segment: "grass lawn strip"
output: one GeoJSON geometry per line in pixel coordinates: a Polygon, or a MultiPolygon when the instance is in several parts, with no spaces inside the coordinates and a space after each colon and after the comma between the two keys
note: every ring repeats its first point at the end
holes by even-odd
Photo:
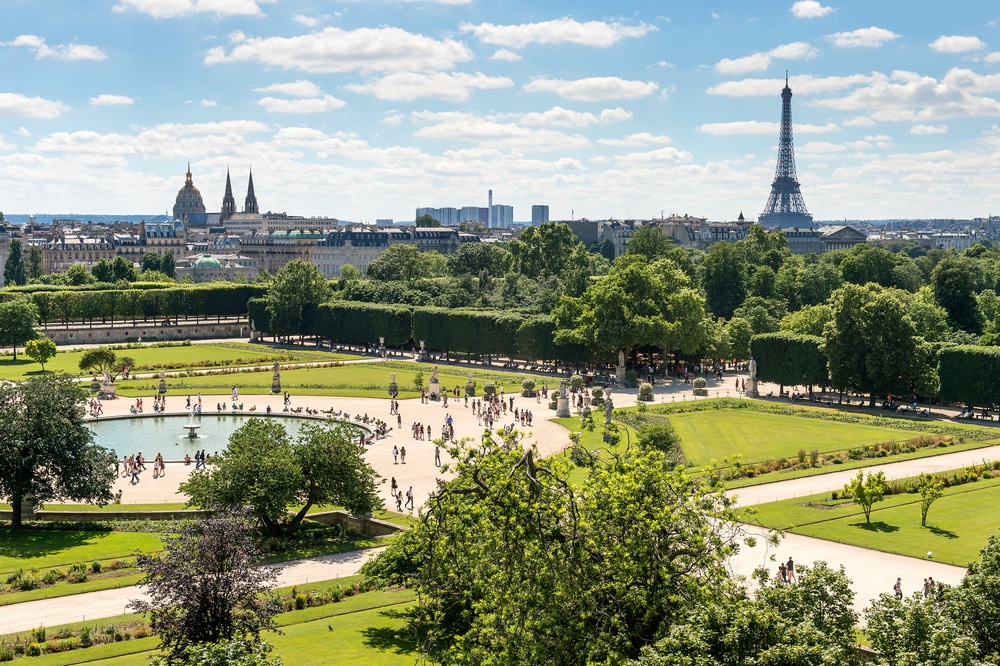
{"type": "Polygon", "coordinates": [[[19,569],[65,567],[82,562],[89,564],[97,559],[103,563],[111,560],[128,558],[136,551],[151,552],[163,548],[158,534],[138,532],[115,532],[42,529],[24,529],[18,530],[2,529],[0,533],[0,572],[9,573],[19,569]]]}
{"type": "Polygon", "coordinates": [[[829,503],[829,496],[824,494],[758,505],[754,522],[804,535],[892,553],[922,558],[930,551],[935,561],[961,566],[976,559],[989,534],[995,533],[1000,525],[995,509],[1000,499],[1000,479],[992,478],[945,489],[944,495],[930,507],[926,527],[920,527],[920,494],[893,494],[873,507],[871,525],[866,524],[860,506],[839,499],[835,508],[814,508],[805,505],[829,503]]]}

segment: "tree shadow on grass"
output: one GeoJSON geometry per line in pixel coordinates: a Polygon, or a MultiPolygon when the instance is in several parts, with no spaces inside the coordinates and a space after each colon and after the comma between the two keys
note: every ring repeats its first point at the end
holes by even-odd
{"type": "Polygon", "coordinates": [[[888,533],[897,532],[900,528],[897,526],[886,523],[882,521],[874,521],[870,523],[862,522],[850,524],[851,527],[856,527],[863,530],[871,532],[888,533]]]}
{"type": "Polygon", "coordinates": [[[90,531],[68,531],[60,530],[23,528],[16,530],[5,528],[0,530],[0,557],[14,558],[26,560],[53,554],[66,549],[94,542],[108,532],[90,531]]]}
{"type": "MultiPolygon", "coordinates": [[[[407,625],[400,628],[380,627],[370,627],[361,631],[365,646],[382,651],[391,651],[397,654],[415,654],[417,649],[415,636],[407,625]]],[[[410,614],[404,610],[388,609],[379,613],[382,617],[397,619],[410,619],[410,614]]]]}
{"type": "Polygon", "coordinates": [[[936,527],[931,526],[926,528],[933,534],[936,536],[942,537],[950,539],[957,539],[958,535],[954,532],[944,529],[936,527]]]}

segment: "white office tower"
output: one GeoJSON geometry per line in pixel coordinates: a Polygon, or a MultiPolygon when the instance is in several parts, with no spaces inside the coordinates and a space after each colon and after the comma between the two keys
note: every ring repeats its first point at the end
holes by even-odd
{"type": "Polygon", "coordinates": [[[487,228],[494,228],[493,203],[493,194],[492,189],[488,189],[488,221],[487,228]]]}

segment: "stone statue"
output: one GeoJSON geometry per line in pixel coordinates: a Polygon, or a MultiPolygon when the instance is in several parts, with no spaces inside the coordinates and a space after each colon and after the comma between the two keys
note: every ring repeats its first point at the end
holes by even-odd
{"type": "Polygon", "coordinates": [[[396,384],[396,379],[397,373],[390,373],[390,384],[396,384]]]}
{"type": "Polygon", "coordinates": [[[250,327],[250,330],[253,332],[257,331],[256,330],[253,319],[250,319],[249,323],[250,327]]]}
{"type": "Polygon", "coordinates": [[[749,364],[749,378],[753,380],[757,380],[757,364],[755,359],[751,358],[749,364]]]}
{"type": "Polygon", "coordinates": [[[104,370],[103,373],[104,378],[103,385],[109,385],[113,384],[112,378],[107,370],[104,370]]]}
{"type": "Polygon", "coordinates": [[[618,366],[620,366],[621,367],[625,365],[625,356],[623,351],[619,351],[618,356],[618,366]]]}
{"type": "Polygon", "coordinates": [[[278,361],[275,361],[273,365],[273,372],[275,376],[279,376],[279,370],[280,366],[278,361]]]}
{"type": "Polygon", "coordinates": [[[433,383],[438,383],[438,366],[434,366],[431,373],[430,382],[433,383]]]}

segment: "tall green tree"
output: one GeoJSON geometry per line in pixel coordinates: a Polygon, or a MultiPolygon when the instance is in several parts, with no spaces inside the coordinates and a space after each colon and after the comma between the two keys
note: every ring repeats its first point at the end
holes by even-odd
{"type": "Polygon", "coordinates": [[[32,245],[29,250],[29,254],[27,270],[28,278],[34,280],[41,278],[44,274],[41,254],[40,249],[36,246],[32,245]]]}
{"type": "Polygon", "coordinates": [[[302,334],[306,318],[316,307],[330,297],[330,287],[326,279],[315,265],[301,260],[293,260],[284,266],[273,279],[268,290],[267,301],[267,309],[271,318],[271,328],[278,335],[302,334]]]}
{"type": "Polygon", "coordinates": [[[141,269],[143,272],[150,271],[160,271],[161,265],[161,256],[159,252],[149,251],[143,254],[141,265],[141,269]]]}
{"type": "Polygon", "coordinates": [[[932,504],[938,499],[943,496],[944,487],[944,483],[942,479],[936,475],[924,474],[920,474],[918,481],[918,490],[921,497],[921,526],[925,528],[927,515],[932,504]]]}
{"type": "Polygon", "coordinates": [[[735,310],[742,304],[747,295],[747,269],[745,257],[738,246],[732,243],[718,242],[709,247],[707,254],[701,265],[703,285],[709,310],[715,315],[722,318],[731,319],[735,310]]]}
{"type": "Polygon", "coordinates": [[[176,262],[172,250],[166,250],[163,254],[161,258],[159,270],[170,278],[176,279],[176,262]]]}
{"type": "Polygon", "coordinates": [[[947,311],[950,323],[957,328],[977,335],[982,332],[984,321],[978,307],[976,296],[976,284],[980,281],[978,276],[979,268],[974,260],[966,257],[948,256],[941,260],[932,271],[931,284],[935,298],[940,305],[947,311]]]}
{"type": "Polygon", "coordinates": [[[27,277],[24,262],[21,241],[15,238],[10,241],[9,248],[9,253],[4,266],[4,283],[7,285],[23,285],[27,283],[27,277]]]}
{"type": "Polygon", "coordinates": [[[870,284],[865,286],[846,284],[831,297],[833,320],[825,329],[826,343],[824,349],[828,359],[831,383],[836,387],[871,394],[871,405],[874,407],[876,395],[905,394],[911,390],[911,382],[922,373],[918,363],[916,330],[906,311],[906,306],[894,292],[870,284]]]}
{"type": "Polygon", "coordinates": [[[512,260],[512,269],[517,272],[531,279],[535,279],[551,276],[559,276],[569,269],[573,261],[573,252],[577,245],[582,245],[577,239],[568,225],[562,223],[546,222],[537,227],[530,227],[524,230],[519,239],[512,240],[508,245],[512,260]]]}
{"type": "Polygon", "coordinates": [[[70,266],[67,270],[65,275],[66,283],[73,286],[78,286],[88,284],[93,284],[96,280],[95,276],[88,270],[84,264],[77,263],[70,266]]]}
{"type": "Polygon", "coordinates": [[[45,370],[44,367],[45,363],[55,356],[58,350],[56,343],[49,339],[40,337],[28,341],[25,346],[25,354],[34,361],[40,363],[43,374],[45,370]]]}
{"type": "Polygon", "coordinates": [[[429,268],[423,259],[420,251],[416,246],[398,244],[391,245],[374,261],[369,264],[367,274],[369,278],[382,281],[408,281],[430,276],[429,268]]]}
{"type": "Polygon", "coordinates": [[[665,235],[660,227],[656,224],[646,224],[635,231],[629,240],[626,253],[641,255],[651,262],[661,258],[665,258],[670,249],[674,244],[673,240],[665,235]]]}
{"type": "Polygon", "coordinates": [[[115,281],[115,272],[112,264],[107,258],[102,258],[92,266],[90,270],[93,276],[98,282],[111,283],[115,281]]]}
{"type": "Polygon", "coordinates": [[[33,339],[36,335],[34,327],[39,321],[38,309],[35,305],[22,298],[17,298],[12,300],[0,303],[0,347],[11,347],[13,351],[13,359],[17,361],[17,347],[22,346],[29,340],[33,339]]]}
{"type": "Polygon", "coordinates": [[[429,214],[425,214],[415,219],[415,227],[442,227],[443,225],[440,221],[429,214]]]}
{"type": "Polygon", "coordinates": [[[850,498],[862,509],[867,523],[869,523],[872,509],[874,503],[882,501],[888,486],[884,472],[872,473],[865,474],[864,470],[859,470],[858,475],[844,486],[843,495],[850,498]]]}
{"type": "Polygon", "coordinates": [[[84,420],[84,406],[87,396],[86,392],[70,375],[46,375],[21,382],[0,382],[0,495],[12,505],[12,528],[21,527],[21,510],[23,501],[29,498],[37,503],[71,501],[104,504],[112,500],[111,488],[115,478],[114,467],[115,453],[93,443],[93,433],[84,420]]]}
{"type": "Polygon", "coordinates": [[[112,263],[114,281],[123,281],[133,282],[138,279],[138,271],[131,261],[122,256],[117,256],[112,263]]]}

